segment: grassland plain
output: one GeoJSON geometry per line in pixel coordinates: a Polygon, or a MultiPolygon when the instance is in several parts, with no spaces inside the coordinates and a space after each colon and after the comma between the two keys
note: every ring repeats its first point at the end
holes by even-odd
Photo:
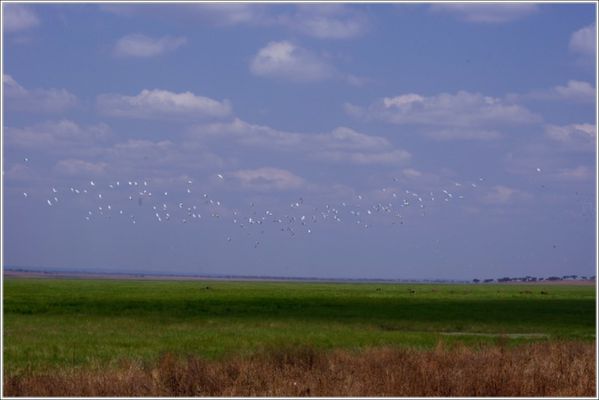
{"type": "Polygon", "coordinates": [[[460,343],[473,347],[503,342],[509,345],[535,341],[562,340],[595,342],[595,286],[491,285],[357,284],[202,281],[145,281],[42,279],[5,278],[4,286],[4,372],[10,374],[25,370],[29,371],[79,367],[116,365],[123,360],[154,362],[167,352],[177,357],[197,356],[207,360],[247,354],[283,345],[309,346],[318,349],[360,349],[385,346],[431,349],[441,340],[448,345],[460,343]]]}

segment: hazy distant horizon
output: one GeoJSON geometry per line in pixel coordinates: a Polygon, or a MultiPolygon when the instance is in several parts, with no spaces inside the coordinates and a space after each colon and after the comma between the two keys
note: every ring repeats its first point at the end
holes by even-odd
{"type": "Polygon", "coordinates": [[[91,274],[111,274],[134,275],[174,276],[219,277],[253,277],[258,278],[262,277],[286,279],[295,279],[338,280],[393,281],[406,280],[404,281],[435,280],[469,282],[473,279],[463,278],[446,279],[424,278],[399,277],[393,278],[361,277],[353,277],[333,276],[329,277],[307,276],[301,276],[297,275],[293,276],[265,275],[250,274],[248,275],[241,274],[211,273],[177,271],[155,270],[146,270],[110,268],[96,268],[92,269],[81,267],[64,268],[58,267],[24,266],[5,265],[4,269],[10,271],[16,271],[20,270],[30,272],[74,273],[91,274]]]}
{"type": "MultiPolygon", "coordinates": [[[[339,281],[388,282],[441,282],[472,283],[474,279],[481,282],[491,279],[494,283],[506,276],[488,277],[479,277],[469,278],[465,277],[448,279],[434,278],[402,277],[388,278],[366,277],[354,277],[332,276],[328,277],[306,276],[255,275],[233,274],[196,273],[158,270],[157,271],[141,270],[114,269],[108,268],[100,269],[96,268],[92,270],[84,268],[69,268],[30,266],[5,266],[3,270],[11,272],[67,274],[83,274],[92,276],[97,275],[135,276],[144,275],[158,277],[189,277],[213,279],[258,279],[288,280],[339,281]]],[[[594,279],[596,275],[582,276],[576,275],[576,279],[594,279]]],[[[529,276],[532,278],[545,280],[551,276],[529,276]]],[[[527,276],[511,276],[508,278],[515,279],[523,278],[527,276]]],[[[561,278],[569,275],[558,275],[556,277],[561,278]]]]}

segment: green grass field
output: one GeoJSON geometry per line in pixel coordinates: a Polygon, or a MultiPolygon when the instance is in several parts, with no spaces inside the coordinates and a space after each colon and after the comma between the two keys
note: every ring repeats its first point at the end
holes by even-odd
{"type": "Polygon", "coordinates": [[[119,360],[130,359],[152,362],[166,351],[180,356],[193,355],[210,358],[249,353],[278,346],[305,345],[326,349],[337,348],[357,349],[383,345],[431,348],[441,340],[450,345],[457,342],[475,346],[499,342],[519,343],[529,341],[569,339],[595,341],[595,286],[509,285],[328,284],[313,283],[162,281],[74,280],[4,278],[4,372],[15,372],[27,369],[117,365],[119,360]]]}

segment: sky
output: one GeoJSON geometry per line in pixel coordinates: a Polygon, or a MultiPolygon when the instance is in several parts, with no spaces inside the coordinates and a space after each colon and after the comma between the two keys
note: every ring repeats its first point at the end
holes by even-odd
{"type": "Polygon", "coordinates": [[[3,155],[3,261],[5,266],[88,271],[284,276],[333,278],[460,279],[596,274],[596,12],[594,4],[450,4],[129,4],[123,3],[53,4],[3,3],[3,155]]]}

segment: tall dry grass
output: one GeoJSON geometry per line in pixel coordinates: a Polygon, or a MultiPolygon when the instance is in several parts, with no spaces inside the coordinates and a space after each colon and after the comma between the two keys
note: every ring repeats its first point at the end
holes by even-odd
{"type": "Polygon", "coordinates": [[[63,370],[13,375],[6,374],[4,378],[4,395],[11,396],[453,396],[595,396],[595,344],[576,342],[546,342],[513,347],[495,346],[477,350],[465,347],[448,348],[441,343],[433,350],[386,348],[375,348],[358,352],[342,351],[320,352],[310,348],[273,349],[250,356],[217,361],[208,361],[192,357],[182,360],[166,354],[153,366],[130,362],[112,370],[63,370]]]}

